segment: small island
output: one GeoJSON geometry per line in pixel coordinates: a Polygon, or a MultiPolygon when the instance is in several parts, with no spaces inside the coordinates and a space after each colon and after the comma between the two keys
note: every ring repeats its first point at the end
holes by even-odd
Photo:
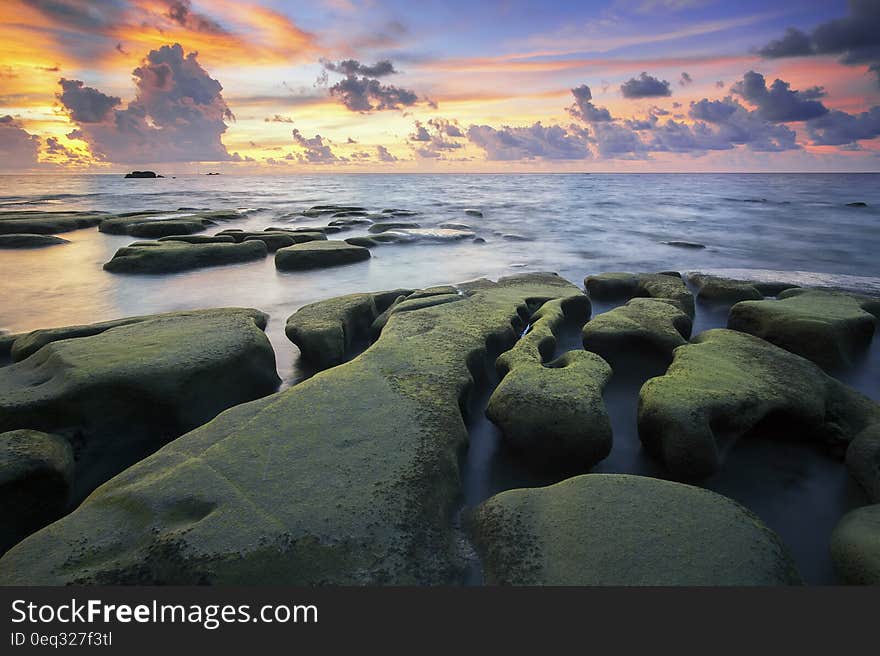
{"type": "Polygon", "coordinates": [[[161,175],[157,175],[154,171],[133,171],[123,176],[126,178],[144,179],[147,178],[165,178],[161,175]]]}

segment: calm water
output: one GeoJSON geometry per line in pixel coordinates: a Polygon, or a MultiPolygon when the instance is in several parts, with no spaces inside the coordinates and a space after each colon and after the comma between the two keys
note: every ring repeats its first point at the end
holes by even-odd
{"type": "MultiPolygon", "coordinates": [[[[298,211],[323,203],[362,205],[372,211],[392,207],[419,211],[414,220],[427,227],[449,222],[469,224],[487,243],[385,245],[374,249],[369,262],[315,272],[278,273],[270,256],[264,261],[161,276],[110,275],[100,267],[133,238],[105,235],[92,228],[63,234],[72,244],[45,249],[0,252],[0,328],[14,332],[196,307],[249,306],[269,313],[268,333],[276,352],[280,376],[289,383],[299,378],[295,348],[282,334],[286,318],[304,304],[334,295],[407,286],[417,287],[538,270],[554,270],[577,284],[588,274],[606,271],[704,270],[752,278],[787,279],[805,284],[838,286],[880,295],[880,174],[801,175],[573,175],[334,175],[283,177],[189,176],[151,180],[126,180],[119,176],[0,176],[0,211],[32,209],[125,211],[187,207],[248,209],[240,219],[217,228],[262,229],[271,225],[325,225],[326,219],[291,218],[298,211]],[[663,241],[686,241],[706,245],[700,250],[670,247],[663,241]],[[482,210],[483,218],[465,215],[466,207],[482,210]],[[856,201],[867,202],[868,208],[846,207],[856,201]]],[[[827,537],[841,513],[861,500],[841,465],[804,446],[753,440],[736,447],[722,473],[705,484],[748,505],[784,537],[810,582],[834,581],[827,553],[827,537]]],[[[503,488],[549,482],[518,467],[500,445],[494,427],[477,415],[472,424],[472,447],[462,471],[467,506],[503,488]]],[[[615,450],[596,470],[663,475],[640,451],[634,420],[636,393],[646,373],[617,374],[605,394],[615,432],[615,450]]],[[[873,398],[880,396],[880,348],[876,340],[868,359],[842,378],[873,398]]],[[[694,332],[725,324],[725,315],[699,307],[694,332]]],[[[340,238],[364,233],[354,229],[340,238]]]]}

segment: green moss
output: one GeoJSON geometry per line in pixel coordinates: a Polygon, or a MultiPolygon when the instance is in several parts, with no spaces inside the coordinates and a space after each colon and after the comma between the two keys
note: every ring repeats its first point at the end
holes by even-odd
{"type": "Polygon", "coordinates": [[[109,215],[103,213],[79,212],[13,211],[15,212],[0,212],[0,234],[39,234],[46,235],[66,232],[96,226],[109,215]]]}
{"type": "Polygon", "coordinates": [[[645,297],[671,300],[693,319],[694,313],[694,299],[677,272],[655,274],[613,272],[589,276],[584,281],[587,292],[591,298],[605,301],[626,300],[636,297],[645,297]]]}
{"type": "Polygon", "coordinates": [[[673,482],[637,476],[612,474],[587,474],[544,488],[510,490],[492,497],[477,509],[472,522],[478,551],[482,557],[485,579],[488,584],[585,586],[600,585],[631,586],[667,586],[788,585],[802,582],[790,555],[778,536],[745,508],[731,500],[710,491],[673,482]]]}
{"type": "Polygon", "coordinates": [[[177,241],[157,241],[153,242],[136,242],[117,251],[111,260],[104,264],[103,268],[107,271],[115,273],[167,273],[251,261],[265,257],[268,251],[265,243],[260,241],[237,243],[200,243],[194,244],[177,241]]]}
{"type": "Polygon", "coordinates": [[[29,534],[61,516],[67,505],[70,494],[74,468],[74,456],[72,447],[63,437],[31,430],[17,430],[0,434],[0,554],[29,534]]]}
{"type": "Polygon", "coordinates": [[[68,240],[55,236],[40,234],[0,234],[0,249],[38,248],[69,243],[68,240]]]}
{"type": "Polygon", "coordinates": [[[777,430],[793,438],[844,446],[879,414],[877,405],[829,376],[812,363],[750,335],[717,328],[698,335],[690,343],[675,349],[673,361],[665,375],[647,381],[640,391],[638,415],[639,436],[646,449],[664,462],[674,476],[687,479],[703,479],[718,469],[723,458],[723,447],[756,429],[777,430]]]}
{"type": "Polygon", "coordinates": [[[94,492],[76,511],[17,545],[0,562],[0,583],[127,582],[173,583],[191,579],[194,570],[202,583],[288,584],[449,583],[460,577],[458,549],[451,521],[460,492],[458,456],[468,439],[459,404],[473,384],[471,370],[485,361],[488,350],[512,345],[523,312],[549,299],[579,292],[558,276],[533,274],[463,288],[474,293],[461,301],[393,315],[376,343],[355,359],[319,374],[281,393],[231,409],[130,468],[94,492]],[[205,511],[184,520],[174,509],[181,499],[205,511]]]}
{"type": "Polygon", "coordinates": [[[837,292],[801,289],[790,289],[779,294],[779,300],[750,301],[738,303],[731,309],[728,321],[729,328],[755,335],[792,352],[812,360],[827,370],[834,370],[852,365],[869,345],[875,330],[876,319],[865,307],[870,308],[872,300],[837,292]]]}
{"type": "Polygon", "coordinates": [[[363,261],[371,258],[369,249],[349,244],[343,241],[328,240],[326,241],[312,241],[280,249],[276,252],[275,259],[276,268],[283,271],[296,270],[302,270],[342,265],[363,261]]]}
{"type": "Polygon", "coordinates": [[[140,238],[155,238],[173,235],[185,235],[200,232],[215,224],[212,220],[198,219],[180,219],[152,220],[128,224],[124,234],[140,238]]]}
{"type": "Polygon", "coordinates": [[[844,516],[833,531],[831,539],[831,554],[838,575],[847,583],[861,585],[880,585],[880,503],[851,511],[844,516]]]}
{"type": "Polygon", "coordinates": [[[676,303],[665,299],[634,298],[626,304],[596,316],[583,327],[583,338],[584,348],[595,353],[612,362],[619,356],[637,350],[645,350],[671,359],[673,349],[686,343],[691,334],[692,320],[676,303]]]}

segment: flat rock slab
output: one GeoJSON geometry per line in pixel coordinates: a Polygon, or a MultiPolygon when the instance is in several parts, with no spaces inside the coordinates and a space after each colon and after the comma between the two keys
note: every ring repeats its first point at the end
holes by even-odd
{"type": "Polygon", "coordinates": [[[0,249],[12,249],[41,248],[56,245],[70,243],[69,240],[50,235],[36,234],[0,234],[0,249]]]}
{"type": "Polygon", "coordinates": [[[725,278],[696,272],[690,272],[687,277],[688,281],[697,288],[697,300],[710,304],[729,305],[747,300],[761,300],[766,296],[775,296],[785,290],[797,287],[796,285],[779,282],[763,282],[725,278]]]}
{"type": "Polygon", "coordinates": [[[276,269],[284,271],[295,270],[303,270],[343,265],[363,261],[371,258],[369,249],[359,246],[349,244],[343,241],[327,240],[325,241],[312,241],[280,249],[275,254],[276,269]]]}
{"type": "Polygon", "coordinates": [[[613,363],[617,357],[634,351],[655,353],[665,358],[671,358],[674,349],[686,343],[691,334],[692,320],[676,303],[664,299],[634,298],[623,305],[596,316],[584,326],[582,333],[584,348],[598,354],[613,363]]]}
{"type": "Polygon", "coordinates": [[[639,393],[638,428],[641,441],[651,454],[663,461],[675,478],[696,480],[709,476],[720,467],[725,447],[758,428],[790,438],[823,443],[841,450],[867,426],[880,420],[880,406],[829,376],[812,363],[751,335],[724,329],[716,329],[699,334],[688,344],[675,349],[672,363],[665,375],[648,380],[639,393]]]}
{"type": "Polygon", "coordinates": [[[678,273],[659,273],[655,274],[645,273],[610,272],[589,276],[584,280],[585,289],[591,298],[603,301],[629,300],[635,297],[645,297],[672,300],[690,317],[694,317],[695,310],[693,297],[678,273]]]}
{"type": "Polygon", "coordinates": [[[852,366],[870,344],[880,312],[880,300],[821,290],[793,289],[779,293],[779,300],[767,300],[740,302],[731,308],[727,327],[752,334],[815,362],[828,371],[852,366]]]}
{"type": "Polygon", "coordinates": [[[0,530],[0,554],[29,534],[60,517],[66,509],[71,493],[74,470],[74,452],[69,442],[63,437],[31,430],[16,430],[0,434],[0,530]]]}
{"type": "Polygon", "coordinates": [[[261,241],[255,241],[239,243],[190,243],[179,241],[157,241],[153,242],[137,242],[118,250],[111,260],[104,264],[104,270],[114,273],[169,273],[221,265],[240,263],[265,258],[268,252],[266,244],[261,241]]]}
{"type": "Polygon", "coordinates": [[[40,234],[47,235],[60,233],[92,227],[100,223],[109,216],[103,213],[77,212],[14,211],[16,212],[0,212],[0,234],[40,234]]]}
{"type": "Polygon", "coordinates": [[[0,583],[91,583],[320,584],[435,584],[461,581],[464,567],[452,521],[461,494],[458,457],[468,438],[461,408],[473,385],[472,368],[483,367],[488,357],[487,343],[500,350],[514,342],[529,313],[551,298],[581,293],[577,287],[552,274],[535,274],[507,279],[468,283],[466,299],[391,316],[378,341],[357,358],[318,374],[285,391],[231,409],[121,473],[90,496],[75,511],[15,546],[0,561],[0,583]]]}
{"type": "Polygon", "coordinates": [[[24,348],[43,344],[28,357],[0,369],[0,432],[26,428],[66,436],[76,448],[77,466],[74,495],[78,501],[99,484],[181,434],[212,419],[222,409],[267,395],[277,389],[274,353],[263,331],[267,318],[262,312],[245,309],[221,309],[172,313],[111,322],[96,327],[93,335],[82,326],[18,338],[24,348]]]}
{"type": "Polygon", "coordinates": [[[789,552],[778,536],[749,511],[728,498],[700,488],[647,477],[615,474],[585,474],[545,488],[508,490],[491,498],[477,509],[472,521],[478,551],[481,555],[486,583],[507,585],[622,586],[725,586],[801,584],[801,580],[789,552]]]}
{"type": "Polygon", "coordinates": [[[377,222],[370,226],[367,232],[374,233],[382,233],[390,230],[409,229],[416,229],[421,228],[420,224],[413,222],[377,222]]]}

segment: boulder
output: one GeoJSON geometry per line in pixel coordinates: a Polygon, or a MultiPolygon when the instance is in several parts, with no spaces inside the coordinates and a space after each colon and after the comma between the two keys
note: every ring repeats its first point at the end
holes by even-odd
{"type": "Polygon", "coordinates": [[[194,244],[221,243],[234,243],[237,241],[230,235],[216,234],[218,235],[173,235],[161,237],[157,241],[176,241],[194,244]]]}
{"type": "Polygon", "coordinates": [[[880,503],[880,421],[862,430],[854,440],[848,446],[846,452],[846,465],[851,475],[862,487],[871,503],[880,503]]]}
{"type": "Polygon", "coordinates": [[[99,225],[99,231],[108,234],[126,235],[145,238],[153,238],[172,235],[191,234],[202,231],[213,225],[218,221],[233,220],[241,217],[240,212],[233,210],[216,210],[214,211],[198,211],[181,213],[177,212],[159,212],[155,211],[127,213],[105,216],[99,225]]]}
{"type": "Polygon", "coordinates": [[[665,359],[671,359],[673,350],[686,343],[691,334],[692,320],[677,304],[666,299],[642,298],[633,298],[625,304],[596,316],[585,325],[582,332],[584,348],[598,354],[613,364],[617,356],[634,351],[654,353],[665,359]]]}
{"type": "Polygon", "coordinates": [[[539,467],[583,472],[609,455],[612,444],[611,426],[602,398],[602,391],[611,376],[611,368],[601,357],[586,351],[571,351],[552,361],[544,363],[554,354],[556,340],[555,334],[566,320],[580,324],[588,318],[590,311],[589,301],[583,293],[545,303],[534,315],[530,329],[512,348],[497,359],[496,368],[502,379],[490,397],[486,412],[489,419],[498,426],[506,442],[528,462],[539,467]]]}
{"type": "Polygon", "coordinates": [[[464,212],[467,215],[477,217],[483,217],[483,214],[481,210],[475,209],[465,209],[464,212]]]}
{"type": "Polygon", "coordinates": [[[693,298],[677,272],[652,274],[644,273],[611,272],[588,276],[583,283],[589,296],[594,299],[604,301],[628,300],[635,297],[644,297],[671,300],[692,319],[695,311],[693,298]]]}
{"type": "Polygon", "coordinates": [[[189,243],[178,241],[157,241],[155,242],[136,242],[117,251],[111,260],[104,264],[104,270],[115,273],[169,273],[220,265],[240,263],[264,258],[269,251],[263,241],[252,241],[240,243],[189,243]]]}
{"type": "Polygon", "coordinates": [[[729,328],[755,335],[815,362],[827,370],[833,370],[851,366],[870,344],[880,312],[876,307],[877,299],[868,299],[837,292],[805,289],[791,289],[780,293],[777,300],[746,301],[738,303],[731,308],[728,323],[729,328]],[[873,315],[868,309],[874,309],[878,316],[873,315]]]}
{"type": "Polygon", "coordinates": [[[313,241],[299,244],[278,250],[275,255],[275,264],[277,269],[283,271],[313,269],[348,264],[363,261],[371,258],[369,249],[359,246],[349,244],[343,241],[327,240],[325,241],[313,241]]]}
{"type": "Polygon", "coordinates": [[[364,237],[355,237],[347,238],[343,241],[351,245],[367,248],[371,248],[379,245],[381,242],[374,239],[370,237],[362,236],[364,237]]]}
{"type": "Polygon", "coordinates": [[[33,211],[14,211],[10,212],[0,212],[0,234],[37,234],[48,235],[92,227],[101,223],[108,215],[104,213],[90,212],[55,212],[33,211]]]}
{"type": "Polygon", "coordinates": [[[850,511],[838,523],[831,536],[831,554],[835,569],[842,580],[846,583],[858,585],[880,585],[880,504],[874,504],[850,511]]]}
{"type": "Polygon", "coordinates": [[[67,240],[56,236],[40,234],[0,234],[0,249],[40,248],[55,245],[71,243],[67,240]]]}
{"type": "Polygon", "coordinates": [[[76,446],[77,470],[73,496],[80,499],[102,482],[174,438],[210,420],[222,409],[269,394],[277,388],[274,353],[263,331],[268,317],[255,310],[233,308],[184,312],[126,319],[96,326],[92,335],[86,326],[42,332],[34,338],[20,337],[13,348],[17,356],[39,344],[43,345],[31,355],[0,369],[0,432],[26,428],[64,435],[76,446]]]}
{"type": "Polygon", "coordinates": [[[876,404],[828,375],[811,362],[750,335],[726,329],[715,329],[699,334],[688,344],[675,349],[672,363],[665,375],[648,380],[639,392],[638,427],[640,438],[647,451],[662,460],[675,478],[695,480],[709,476],[721,466],[723,451],[741,437],[751,434],[766,435],[780,434],[786,438],[823,443],[834,449],[844,448],[864,427],[880,420],[880,410],[876,404]]]}
{"type": "Polygon", "coordinates": [[[32,430],[15,430],[0,434],[0,555],[28,535],[60,517],[66,509],[70,498],[74,467],[74,455],[72,447],[66,439],[60,436],[32,430]]]}
{"type": "Polygon", "coordinates": [[[304,306],[288,318],[285,329],[286,336],[299,347],[303,359],[322,370],[343,363],[353,344],[370,337],[370,329],[374,320],[397,298],[408,294],[413,290],[400,290],[372,293],[360,293],[337,297],[304,306]]]}
{"type": "Polygon", "coordinates": [[[798,584],[802,582],[789,552],[778,536],[746,508],[723,496],[701,488],[647,477],[618,474],[585,474],[544,488],[516,489],[500,493],[479,506],[471,520],[477,550],[481,556],[486,584],[512,585],[593,586],[758,586],[798,584]]]}
{"type": "Polygon", "coordinates": [[[576,287],[553,274],[534,274],[499,280],[468,283],[466,299],[392,316],[376,343],[358,357],[266,398],[234,407],[118,475],[96,491],[72,513],[14,546],[0,561],[0,584],[127,583],[288,585],[451,584],[464,579],[459,535],[452,523],[460,503],[459,456],[468,439],[462,411],[473,385],[472,373],[483,368],[487,359],[514,342],[530,311],[553,298],[579,293],[576,287]]]}
{"type": "Polygon", "coordinates": [[[766,282],[732,279],[695,272],[690,272],[687,277],[688,281],[697,288],[697,300],[705,303],[721,305],[730,305],[747,300],[761,300],[766,296],[775,296],[784,290],[797,287],[796,285],[780,282],[766,282]]]}
{"type": "Polygon", "coordinates": [[[420,224],[412,222],[407,222],[400,221],[396,222],[381,222],[375,223],[369,227],[368,232],[373,233],[380,233],[392,230],[421,228],[420,224]]]}
{"type": "Polygon", "coordinates": [[[128,235],[141,238],[155,238],[172,235],[182,235],[191,234],[203,231],[216,224],[212,221],[205,219],[170,219],[164,220],[147,221],[130,225],[126,231],[128,235]]]}
{"type": "Polygon", "coordinates": [[[847,208],[848,207],[856,207],[861,208],[868,207],[867,203],[860,201],[856,201],[858,202],[852,202],[846,203],[847,208]]]}

